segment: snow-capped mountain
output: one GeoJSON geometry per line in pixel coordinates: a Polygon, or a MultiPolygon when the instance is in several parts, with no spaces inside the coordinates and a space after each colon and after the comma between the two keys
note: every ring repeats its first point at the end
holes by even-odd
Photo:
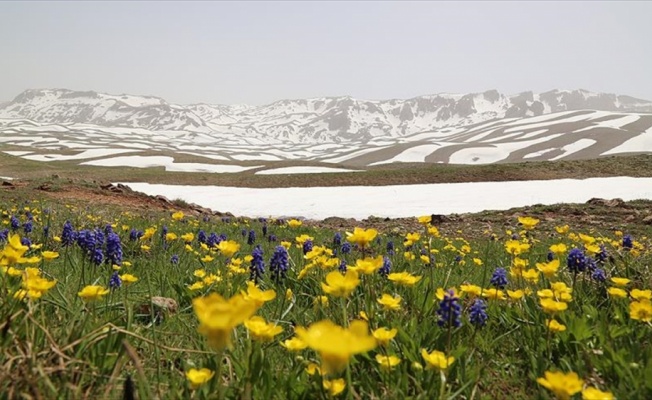
{"type": "Polygon", "coordinates": [[[282,100],[262,106],[193,104],[188,106],[171,104],[160,98],[148,96],[114,95],[92,92],[82,92],[63,89],[26,90],[12,101],[0,106],[0,119],[25,119],[42,124],[78,125],[89,124],[101,127],[144,129],[150,131],[180,131],[207,139],[226,140],[239,138],[258,143],[364,143],[371,140],[402,138],[424,132],[453,130],[493,120],[531,117],[563,111],[587,110],[652,113],[652,102],[613,94],[594,93],[583,90],[564,91],[556,90],[543,93],[526,92],[515,95],[506,95],[494,90],[465,95],[447,94],[428,95],[402,100],[363,100],[347,97],[282,100]]]}

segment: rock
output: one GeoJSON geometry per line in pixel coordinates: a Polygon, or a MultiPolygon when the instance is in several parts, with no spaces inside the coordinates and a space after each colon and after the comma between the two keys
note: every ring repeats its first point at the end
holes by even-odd
{"type": "Polygon", "coordinates": [[[157,324],[162,323],[166,315],[173,314],[178,311],[178,304],[175,299],[157,296],[151,297],[150,302],[143,303],[135,307],[135,315],[136,319],[144,323],[149,323],[153,322],[157,324]]]}
{"type": "Polygon", "coordinates": [[[2,186],[7,187],[13,187],[16,186],[12,183],[8,181],[3,181],[2,184],[2,186]]]}
{"type": "Polygon", "coordinates": [[[593,198],[588,201],[587,200],[587,204],[604,206],[609,207],[621,207],[625,205],[625,203],[622,199],[618,198],[613,199],[609,200],[600,198],[593,198]]]}
{"type": "Polygon", "coordinates": [[[164,203],[164,204],[172,206],[172,202],[167,198],[164,196],[160,195],[156,195],[154,198],[158,201],[164,203]]]}
{"type": "Polygon", "coordinates": [[[642,221],[643,224],[652,225],[652,215],[650,215],[643,218],[642,221]]]}

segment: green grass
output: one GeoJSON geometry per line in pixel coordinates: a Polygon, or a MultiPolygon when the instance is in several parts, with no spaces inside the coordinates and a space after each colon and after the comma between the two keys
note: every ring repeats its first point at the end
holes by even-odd
{"type": "MultiPolygon", "coordinates": [[[[471,165],[416,164],[401,163],[370,167],[365,172],[278,175],[255,175],[256,171],[267,168],[275,168],[302,165],[336,167],[351,167],[344,164],[340,165],[296,162],[267,162],[265,167],[237,173],[164,172],[163,167],[151,168],[137,168],[81,166],[72,161],[36,162],[0,153],[0,175],[28,179],[42,179],[55,175],[66,178],[103,182],[114,182],[118,181],[197,185],[216,185],[242,187],[285,187],[411,184],[461,182],[575,178],[621,176],[652,177],[652,155],[614,156],[586,160],[492,164],[475,166],[471,165]]],[[[208,162],[189,156],[180,156],[169,153],[155,153],[175,157],[176,162],[208,162]]],[[[237,164],[255,166],[261,163],[251,161],[237,164]]]]}
{"type": "MultiPolygon", "coordinates": [[[[516,210],[502,223],[484,224],[482,229],[457,224],[454,230],[441,226],[441,235],[428,234],[425,228],[409,225],[422,236],[411,246],[404,246],[404,231],[382,230],[364,250],[355,247],[346,255],[333,242],[337,229],[307,225],[291,228],[281,221],[267,221],[265,229],[279,241],[271,242],[263,234],[263,222],[241,218],[222,219],[187,216],[178,221],[171,218],[171,212],[143,211],[91,203],[66,203],[50,198],[36,199],[36,192],[0,192],[1,229],[10,229],[12,215],[24,226],[30,212],[34,217],[31,234],[20,228],[15,232],[41,247],[26,251],[24,257],[40,256],[42,251],[58,251],[59,257],[51,261],[41,260],[32,265],[56,284],[38,300],[20,300],[13,297],[24,283],[22,277],[0,272],[0,393],[9,398],[120,398],[131,386],[139,398],[224,398],[309,399],[330,397],[322,385],[324,379],[343,378],[347,388],[337,397],[438,399],[553,398],[536,380],[547,371],[575,371],[586,385],[612,391],[620,399],[643,399],[652,397],[652,323],[629,318],[633,298],[615,298],[606,292],[614,283],[595,281],[588,272],[573,274],[565,267],[567,252],[557,256],[562,264],[554,279],[541,276],[536,283],[508,274],[516,260],[504,247],[513,235],[532,246],[520,256],[531,270],[547,259],[549,245],[559,243],[585,250],[585,233],[604,245],[610,256],[600,266],[608,277],[629,277],[625,290],[652,288],[650,226],[638,225],[634,250],[624,250],[617,229],[629,230],[620,225],[601,224],[602,230],[592,230],[580,219],[570,221],[570,231],[561,235],[553,228],[570,220],[549,215],[532,231],[523,231],[516,217],[530,213],[516,210]],[[256,314],[284,328],[271,342],[259,343],[239,323],[232,333],[233,346],[222,353],[209,346],[205,337],[197,331],[199,323],[191,301],[214,292],[228,298],[247,290],[250,263],[243,261],[243,274],[227,268],[228,259],[216,249],[204,249],[198,242],[199,231],[224,235],[242,245],[235,257],[243,259],[260,244],[267,268],[259,281],[260,289],[276,291],[276,297],[261,307],[256,314]],[[308,363],[321,363],[320,355],[310,349],[290,353],[279,343],[294,336],[294,326],[306,327],[325,318],[345,327],[360,319],[362,310],[368,315],[370,329],[396,328],[399,334],[387,345],[352,357],[346,369],[326,378],[306,373],[308,363]],[[393,272],[407,271],[422,278],[412,287],[396,285],[377,273],[361,276],[361,282],[347,298],[328,297],[327,306],[315,301],[325,294],[321,284],[334,267],[309,269],[304,278],[298,276],[310,262],[295,239],[304,234],[314,237],[313,244],[338,252],[322,261],[339,256],[350,267],[365,256],[389,257],[393,272]],[[105,230],[108,223],[120,237],[123,251],[121,272],[138,276],[138,282],[114,290],[96,302],[85,302],[76,294],[88,284],[108,286],[113,270],[109,264],[95,265],[78,244],[67,246],[55,240],[68,220],[76,230],[105,230]],[[520,300],[487,300],[487,325],[478,328],[469,322],[471,295],[459,293],[461,327],[439,326],[437,312],[441,307],[436,291],[472,284],[489,289],[491,275],[498,266],[508,271],[506,290],[532,290],[520,300]],[[550,333],[544,321],[552,317],[543,311],[536,292],[550,287],[551,281],[563,282],[573,289],[568,308],[554,317],[566,326],[565,332],[550,333]],[[288,275],[279,282],[271,278],[270,259],[280,241],[290,241],[288,275]],[[420,350],[440,350],[456,359],[445,372],[428,369],[420,350]],[[194,391],[184,375],[190,368],[209,368],[217,375],[194,391]],[[149,304],[152,296],[170,297],[179,304],[176,312],[160,312],[149,304]],[[401,296],[401,310],[385,311],[376,300],[384,293],[401,296]],[[381,370],[374,356],[392,354],[402,360],[391,372],[381,370]],[[220,280],[193,292],[188,286],[201,280],[199,270],[219,276],[220,280]],[[161,234],[164,228],[178,235],[193,233],[195,238],[187,244],[180,239],[165,241],[161,234]],[[142,230],[157,228],[151,239],[130,241],[130,229],[142,230]],[[255,245],[246,244],[249,231],[256,232],[255,245]],[[427,265],[421,255],[430,253],[435,264],[427,265]],[[395,253],[387,252],[388,242],[394,243],[395,253]],[[171,263],[172,255],[179,255],[179,264],[171,263]],[[294,294],[286,298],[287,288],[294,294]]],[[[14,264],[5,244],[4,266],[24,270],[29,264],[14,264]]],[[[532,215],[551,213],[554,209],[533,207],[532,215]]],[[[327,336],[323,342],[335,346],[342,337],[327,336]]],[[[594,210],[584,206],[582,211],[591,216],[594,210]]],[[[495,218],[487,213],[474,220],[495,218]]]]}

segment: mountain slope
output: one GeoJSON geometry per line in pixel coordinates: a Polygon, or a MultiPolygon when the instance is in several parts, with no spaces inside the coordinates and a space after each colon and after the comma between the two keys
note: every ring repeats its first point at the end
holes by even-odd
{"type": "Polygon", "coordinates": [[[150,131],[181,131],[207,135],[222,140],[241,138],[254,143],[363,143],[381,138],[389,139],[407,137],[421,132],[454,130],[467,126],[498,119],[532,117],[562,111],[587,110],[652,113],[652,102],[619,95],[588,92],[584,90],[564,91],[555,90],[538,94],[527,92],[509,96],[494,90],[481,93],[460,95],[444,94],[421,96],[404,100],[363,100],[347,97],[283,100],[261,106],[236,106],[197,104],[184,106],[171,104],[160,98],[147,96],[113,95],[94,92],[81,92],[62,89],[26,90],[9,103],[0,107],[0,119],[25,119],[39,123],[72,125],[89,124],[105,127],[138,128],[150,131]]]}

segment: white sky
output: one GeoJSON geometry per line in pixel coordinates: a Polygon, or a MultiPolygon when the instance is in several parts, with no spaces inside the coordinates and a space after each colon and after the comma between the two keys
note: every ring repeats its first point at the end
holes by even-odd
{"type": "Polygon", "coordinates": [[[530,2],[341,2],[157,2],[0,2],[0,101],[10,100],[27,88],[62,88],[158,96],[175,103],[265,104],[279,99],[345,95],[369,99],[407,98],[419,95],[446,92],[465,93],[496,89],[509,94],[528,90],[583,89],[630,95],[652,101],[652,54],[650,50],[652,2],[530,2]]]}
{"type": "Polygon", "coordinates": [[[620,198],[626,201],[638,199],[652,199],[652,178],[613,177],[578,180],[571,179],[535,181],[487,182],[410,185],[292,188],[276,188],[264,189],[206,186],[189,186],[123,182],[133,189],[151,195],[163,195],[171,200],[180,199],[222,212],[230,212],[237,216],[258,217],[302,217],[310,219],[322,219],[333,216],[361,219],[371,216],[396,218],[438,214],[477,212],[485,210],[501,210],[537,204],[576,203],[585,202],[594,197],[605,198],[620,198]]]}

